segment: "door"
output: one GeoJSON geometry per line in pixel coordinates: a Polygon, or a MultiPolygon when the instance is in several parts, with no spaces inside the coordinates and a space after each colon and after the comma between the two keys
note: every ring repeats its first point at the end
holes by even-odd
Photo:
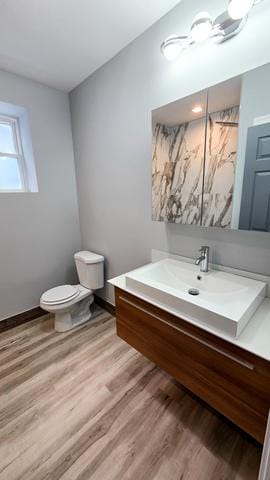
{"type": "Polygon", "coordinates": [[[239,227],[241,229],[270,232],[270,123],[265,124],[248,128],[245,166],[242,195],[240,214],[239,227]]]}

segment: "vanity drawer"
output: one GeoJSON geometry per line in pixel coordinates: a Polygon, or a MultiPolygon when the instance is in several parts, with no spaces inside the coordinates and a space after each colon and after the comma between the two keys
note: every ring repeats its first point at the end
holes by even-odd
{"type": "Polygon", "coordinates": [[[270,402],[270,370],[269,363],[239,348],[148,303],[120,289],[116,289],[116,306],[117,334],[135,348],[178,380],[185,386],[258,440],[263,442],[270,402]]]}

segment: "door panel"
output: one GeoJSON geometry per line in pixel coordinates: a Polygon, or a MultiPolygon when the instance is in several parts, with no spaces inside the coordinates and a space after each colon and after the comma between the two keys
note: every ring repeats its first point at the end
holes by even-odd
{"type": "Polygon", "coordinates": [[[270,171],[268,172],[257,172],[255,176],[254,193],[253,203],[252,207],[250,229],[254,230],[265,231],[270,232],[270,197],[269,193],[270,189],[270,171]]]}
{"type": "Polygon", "coordinates": [[[242,196],[239,226],[240,229],[264,231],[270,231],[270,123],[248,128],[245,170],[244,175],[242,196]]]}

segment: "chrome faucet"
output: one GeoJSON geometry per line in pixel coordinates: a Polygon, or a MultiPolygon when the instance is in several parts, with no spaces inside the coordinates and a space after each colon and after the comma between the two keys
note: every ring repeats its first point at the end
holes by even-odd
{"type": "Polygon", "coordinates": [[[195,265],[200,265],[200,271],[203,272],[208,272],[209,270],[209,255],[210,247],[206,246],[203,246],[199,249],[200,255],[195,261],[195,265]]]}

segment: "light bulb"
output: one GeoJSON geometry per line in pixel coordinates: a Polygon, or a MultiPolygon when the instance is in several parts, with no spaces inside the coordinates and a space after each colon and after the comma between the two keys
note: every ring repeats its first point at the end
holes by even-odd
{"type": "Polygon", "coordinates": [[[207,12],[200,12],[194,19],[191,28],[191,36],[193,41],[197,43],[200,43],[204,41],[209,37],[212,30],[212,20],[210,16],[207,12]]]}
{"type": "Polygon", "coordinates": [[[192,109],[193,114],[194,113],[199,113],[203,111],[202,107],[200,105],[198,105],[196,106],[192,109]]]}
{"type": "Polygon", "coordinates": [[[181,46],[179,44],[175,43],[170,43],[164,48],[163,52],[165,57],[168,61],[172,61],[178,58],[182,50],[181,46]]]}
{"type": "Polygon", "coordinates": [[[187,41],[187,37],[183,36],[171,35],[163,42],[161,46],[161,50],[163,54],[168,61],[172,61],[177,59],[180,55],[182,51],[186,46],[187,41]]]}
{"type": "Polygon", "coordinates": [[[244,18],[249,12],[253,6],[254,2],[254,0],[230,0],[228,8],[228,12],[230,17],[234,20],[238,20],[244,18]]]}

